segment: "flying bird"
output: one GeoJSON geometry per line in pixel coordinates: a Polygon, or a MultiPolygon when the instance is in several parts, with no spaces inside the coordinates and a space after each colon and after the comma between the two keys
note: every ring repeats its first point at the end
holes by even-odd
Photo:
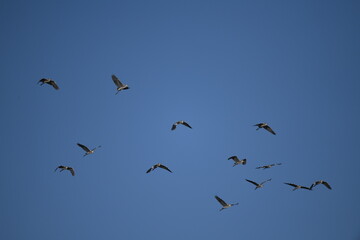
{"type": "Polygon", "coordinates": [[[326,187],[331,190],[332,189],[330,185],[328,184],[329,183],[323,180],[320,180],[315,182],[311,185],[310,190],[312,190],[312,188],[320,184],[322,184],[326,187]]]}
{"type": "Polygon", "coordinates": [[[245,165],[247,161],[247,159],[243,159],[239,160],[237,156],[232,156],[228,158],[228,160],[232,159],[234,162],[233,167],[239,164],[245,165]]]}
{"type": "Polygon", "coordinates": [[[83,149],[86,153],[85,152],[84,157],[87,155],[94,153],[94,152],[96,149],[101,147],[101,145],[98,145],[100,146],[93,148],[95,149],[90,150],[89,148],[82,144],[78,143],[76,144],[83,149]]]}
{"type": "Polygon", "coordinates": [[[58,169],[60,169],[60,172],[65,171],[63,170],[67,170],[70,171],[72,176],[75,176],[75,172],[73,168],[72,167],[64,166],[61,165],[57,167],[54,171],[54,172],[58,169]]]}
{"type": "Polygon", "coordinates": [[[265,181],[264,181],[259,184],[253,181],[247,179],[245,180],[255,185],[256,186],[255,190],[259,188],[265,187],[263,185],[267,182],[272,180],[270,179],[269,179],[265,181]]]}
{"type": "Polygon", "coordinates": [[[277,165],[281,165],[281,163],[275,163],[277,164],[263,165],[265,166],[256,167],[256,169],[262,169],[260,168],[264,169],[267,169],[277,165]]]}
{"type": "Polygon", "coordinates": [[[215,196],[215,198],[222,206],[222,208],[218,211],[222,211],[222,210],[230,207],[236,205],[240,204],[239,203],[229,204],[227,203],[219,197],[217,196],[215,196]]]}
{"type": "Polygon", "coordinates": [[[122,89],[123,90],[129,89],[129,86],[120,82],[120,80],[114,75],[112,75],[112,79],[115,84],[117,87],[117,91],[115,95],[119,93],[122,89]]]}
{"type": "Polygon", "coordinates": [[[260,130],[258,129],[263,128],[268,131],[274,135],[276,135],[276,134],[267,123],[260,123],[253,125],[259,127],[255,130],[260,130]]]}
{"type": "Polygon", "coordinates": [[[159,163],[156,164],[151,167],[151,168],[146,171],[146,173],[148,173],[154,170],[159,167],[168,171],[172,173],[172,171],[170,169],[163,165],[159,163]]]}
{"type": "Polygon", "coordinates": [[[301,188],[303,189],[312,190],[311,188],[299,185],[298,185],[291,183],[283,183],[294,187],[293,191],[294,191],[301,188]]]}
{"type": "Polygon", "coordinates": [[[51,85],[51,87],[52,85],[54,89],[59,90],[59,88],[55,81],[51,79],[45,78],[43,78],[39,80],[38,83],[39,85],[39,82],[41,86],[46,83],[47,84],[51,85]]]}
{"type": "Polygon", "coordinates": [[[181,124],[191,129],[193,128],[186,122],[184,121],[178,121],[176,122],[172,125],[172,126],[171,130],[175,130],[178,124],[181,124]]]}

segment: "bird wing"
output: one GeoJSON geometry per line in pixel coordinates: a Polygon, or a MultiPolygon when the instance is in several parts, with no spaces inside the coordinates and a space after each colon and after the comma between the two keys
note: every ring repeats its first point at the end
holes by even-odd
{"type": "Polygon", "coordinates": [[[253,181],[247,179],[245,180],[257,186],[259,186],[259,184],[253,181]]]}
{"type": "Polygon", "coordinates": [[[192,128],[187,122],[183,121],[180,123],[187,127],[192,129],[192,128]]]}
{"type": "Polygon", "coordinates": [[[115,75],[112,75],[112,79],[116,86],[119,87],[119,88],[124,86],[120,81],[115,75]]]}
{"type": "Polygon", "coordinates": [[[261,185],[267,182],[272,180],[273,179],[269,179],[265,181],[260,184],[261,185]]]}
{"type": "Polygon", "coordinates": [[[240,161],[237,156],[232,156],[228,158],[228,160],[232,159],[233,161],[238,162],[240,161]]]}
{"type": "Polygon", "coordinates": [[[84,151],[89,152],[91,151],[89,148],[84,145],[83,145],[79,143],[76,144],[84,150],[84,151]]]}
{"type": "Polygon", "coordinates": [[[311,187],[309,188],[310,187],[300,186],[300,188],[309,190],[313,189],[311,187]]]}
{"type": "Polygon", "coordinates": [[[70,167],[67,169],[71,172],[72,176],[75,176],[75,172],[73,168],[71,167],[70,167]]]}
{"type": "Polygon", "coordinates": [[[215,196],[216,200],[223,206],[226,207],[224,206],[228,206],[228,204],[223,200],[219,197],[217,196],[215,196]]]}
{"type": "Polygon", "coordinates": [[[157,166],[155,165],[153,166],[146,171],[146,173],[148,173],[155,169],[157,166]]]}
{"type": "Polygon", "coordinates": [[[256,169],[259,169],[267,167],[265,166],[259,166],[261,167],[256,167],[256,169]]]}
{"type": "Polygon", "coordinates": [[[164,169],[172,173],[172,171],[168,168],[165,166],[160,164],[159,167],[164,169]]]}
{"type": "Polygon", "coordinates": [[[171,130],[175,130],[177,125],[177,123],[174,123],[172,126],[171,130]]]}
{"type": "Polygon", "coordinates": [[[51,81],[48,83],[54,87],[54,89],[59,90],[59,88],[55,81],[51,81]]]}
{"type": "Polygon", "coordinates": [[[262,127],[271,133],[275,135],[277,134],[271,129],[271,126],[270,128],[267,124],[266,126],[262,127]]]}
{"type": "Polygon", "coordinates": [[[331,187],[327,182],[323,181],[323,185],[324,185],[329,189],[331,190],[332,188],[331,187]]]}
{"type": "Polygon", "coordinates": [[[61,165],[57,167],[54,171],[54,173],[57,169],[61,168],[63,168],[65,167],[61,165]]]}
{"type": "Polygon", "coordinates": [[[283,183],[294,187],[298,187],[297,186],[296,184],[288,183],[283,183]]]}
{"type": "Polygon", "coordinates": [[[39,82],[43,83],[48,79],[43,78],[39,80],[38,83],[41,83],[39,82]]]}

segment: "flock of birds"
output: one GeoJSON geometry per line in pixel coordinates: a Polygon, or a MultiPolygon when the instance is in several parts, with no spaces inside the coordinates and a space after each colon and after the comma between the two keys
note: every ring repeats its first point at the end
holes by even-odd
{"type": "MultiPolygon", "coordinates": [[[[312,183],[310,187],[285,182],[284,184],[288,185],[293,187],[293,191],[300,189],[312,190],[316,185],[323,184],[327,188],[331,190],[332,189],[328,182],[323,180],[319,180],[312,183]]],[[[117,92],[114,94],[118,94],[120,91],[129,89],[128,85],[124,84],[114,75],[112,75],[112,79],[117,88],[116,87],[117,92]]],[[[41,85],[47,84],[52,86],[56,90],[60,89],[54,80],[47,78],[43,78],[38,81],[41,85]]],[[[240,159],[236,156],[232,156],[227,159],[234,161],[233,167],[240,165],[246,165],[248,159],[240,159]]],[[[258,130],[262,128],[274,135],[276,135],[275,131],[266,123],[259,123],[254,125],[258,130]]],[[[78,143],[76,144],[85,151],[84,157],[95,152],[95,150],[102,146],[98,146],[92,149],[82,144],[78,143]]],[[[173,172],[167,167],[159,163],[157,163],[150,167],[145,173],[149,173],[153,171],[157,168],[161,168],[171,173],[173,172]]],[[[227,203],[217,195],[215,198],[222,206],[221,210],[240,204],[236,203],[231,204],[227,203]]],[[[260,183],[248,179],[244,179],[248,182],[255,185],[255,190],[259,188],[263,188],[265,184],[273,179],[268,179],[260,183]]],[[[60,169],[60,172],[66,170],[70,172],[72,176],[75,176],[75,171],[72,167],[60,165],[54,170],[60,169]]],[[[171,130],[175,130],[178,125],[182,125],[192,129],[192,127],[186,122],[181,120],[176,122],[172,125],[171,130]]],[[[281,163],[275,163],[273,164],[256,167],[256,169],[268,169],[275,166],[281,165],[281,163]]]]}

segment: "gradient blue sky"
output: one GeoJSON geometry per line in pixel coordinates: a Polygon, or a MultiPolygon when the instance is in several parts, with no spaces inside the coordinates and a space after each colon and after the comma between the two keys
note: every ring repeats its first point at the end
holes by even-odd
{"type": "Polygon", "coordinates": [[[231,1],[135,1],[0,1],[0,76],[4,86],[0,89],[1,109],[0,159],[1,163],[0,239],[35,239],[39,240],[88,239],[179,239],[269,239],[284,240],[323,239],[332,240],[360,238],[360,189],[357,185],[360,179],[359,115],[360,69],[360,1],[303,0],[275,1],[263,0],[231,1]],[[322,178],[334,187],[331,191],[319,185],[312,191],[303,190],[293,191],[284,182],[308,185],[322,178]],[[131,88],[117,95],[110,74],[115,74],[131,88]],[[103,145],[95,154],[82,158],[83,151],[77,146],[77,142],[93,147],[103,145]],[[228,202],[239,202],[238,206],[219,212],[220,206],[213,196],[218,195],[228,202]],[[54,79],[61,88],[58,92],[48,85],[38,86],[36,81],[45,77],[54,79]],[[248,165],[233,167],[227,158],[233,155],[248,159],[248,165]],[[255,190],[244,178],[260,181],[273,178],[263,189],[255,190]],[[160,169],[145,175],[146,170],[159,161],[173,170],[172,174],[160,169]],[[266,121],[277,133],[276,137],[251,125],[266,121]],[[77,174],[74,178],[67,172],[53,172],[57,165],[73,166],[77,174]],[[170,131],[171,123],[184,119],[192,125],[193,130],[181,126],[175,131],[170,131]],[[268,170],[256,170],[255,167],[276,162],[284,164],[268,170]]]}

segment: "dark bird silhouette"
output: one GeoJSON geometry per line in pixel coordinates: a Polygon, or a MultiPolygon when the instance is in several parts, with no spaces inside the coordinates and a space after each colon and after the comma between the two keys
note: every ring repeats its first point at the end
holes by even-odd
{"type": "Polygon", "coordinates": [[[304,189],[311,190],[311,188],[299,185],[298,185],[291,183],[283,183],[294,187],[293,191],[294,191],[301,188],[304,189]]]}
{"type": "Polygon", "coordinates": [[[218,211],[222,211],[222,210],[230,207],[236,205],[240,204],[239,203],[229,204],[227,203],[219,197],[217,196],[215,196],[215,198],[222,206],[222,208],[218,211]]]}
{"type": "Polygon", "coordinates": [[[87,155],[94,153],[94,152],[96,149],[102,147],[99,145],[100,146],[93,148],[91,151],[89,148],[82,144],[78,143],[76,144],[83,149],[86,153],[85,152],[84,157],[87,155]]]}
{"type": "Polygon", "coordinates": [[[112,75],[112,79],[115,84],[117,87],[117,91],[115,95],[119,93],[121,90],[125,90],[129,89],[129,86],[120,82],[120,80],[114,75],[112,75]]]}
{"type": "Polygon", "coordinates": [[[311,185],[310,190],[312,190],[312,188],[320,184],[322,184],[326,187],[331,190],[332,189],[330,185],[328,184],[329,183],[323,180],[320,180],[315,182],[311,185]]]}
{"type": "Polygon", "coordinates": [[[255,185],[256,186],[255,190],[259,188],[265,187],[264,186],[264,184],[269,181],[271,181],[271,179],[269,179],[265,181],[264,181],[259,184],[253,181],[247,179],[245,180],[255,185]]]}
{"type": "Polygon", "coordinates": [[[193,128],[186,122],[184,121],[178,121],[176,122],[172,125],[172,126],[171,130],[175,130],[178,124],[181,124],[191,129],[193,128]]]}
{"type": "Polygon", "coordinates": [[[276,134],[267,123],[260,123],[253,125],[259,127],[255,130],[260,130],[258,129],[263,128],[268,131],[274,135],[276,135],[276,134]]]}
{"type": "Polygon", "coordinates": [[[45,78],[43,78],[39,80],[38,83],[40,83],[41,86],[46,83],[46,84],[50,84],[49,85],[53,86],[54,89],[59,90],[59,88],[55,81],[51,79],[45,78]]]}
{"type": "Polygon", "coordinates": [[[247,159],[243,159],[239,160],[237,156],[232,156],[228,158],[228,160],[232,159],[234,162],[233,167],[239,164],[245,165],[247,161],[247,159]]]}
{"type": "Polygon", "coordinates": [[[151,167],[151,168],[146,171],[146,173],[148,173],[154,170],[159,167],[168,171],[172,173],[172,171],[170,169],[163,165],[159,163],[156,164],[151,167]]]}
{"type": "Polygon", "coordinates": [[[61,165],[57,167],[54,171],[54,172],[58,169],[60,169],[60,172],[65,171],[63,170],[67,170],[70,171],[72,176],[75,176],[75,172],[73,168],[72,167],[64,166],[61,165]]]}
{"type": "Polygon", "coordinates": [[[264,169],[267,169],[277,165],[281,165],[281,163],[275,163],[277,164],[263,165],[265,166],[256,167],[256,169],[262,169],[260,168],[264,169]]]}

